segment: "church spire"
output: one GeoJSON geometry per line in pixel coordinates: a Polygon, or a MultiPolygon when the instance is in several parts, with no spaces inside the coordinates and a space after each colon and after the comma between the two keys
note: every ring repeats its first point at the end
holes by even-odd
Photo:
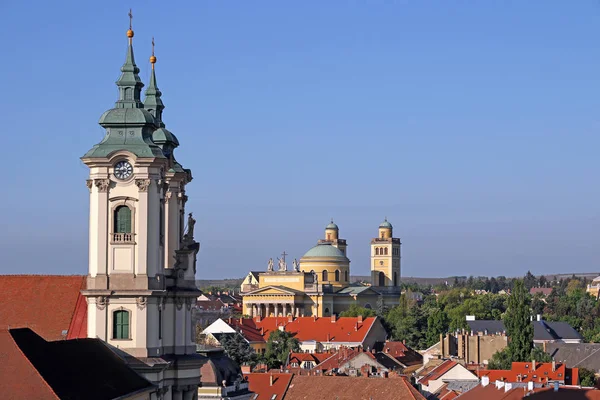
{"type": "Polygon", "coordinates": [[[154,53],[154,38],[152,38],[152,54],[150,58],[150,62],[152,66],[150,80],[149,85],[145,93],[146,96],[144,100],[144,108],[154,116],[158,123],[161,128],[165,126],[162,120],[162,112],[164,108],[164,105],[161,99],[162,94],[158,88],[156,82],[155,68],[155,64],[157,60],[154,53]]]}
{"type": "Polygon", "coordinates": [[[134,36],[134,32],[132,29],[132,20],[133,16],[130,8],[129,14],[130,24],[127,32],[128,42],[128,47],[126,56],[126,60],[121,69],[122,74],[116,83],[119,89],[119,98],[116,104],[116,108],[139,108],[143,107],[140,98],[141,89],[144,86],[138,74],[140,71],[135,62],[133,50],[132,40],[134,36]]]}

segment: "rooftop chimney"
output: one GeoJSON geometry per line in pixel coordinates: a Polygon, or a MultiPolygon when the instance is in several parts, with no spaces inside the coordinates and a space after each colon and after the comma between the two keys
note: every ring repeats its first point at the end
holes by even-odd
{"type": "Polygon", "coordinates": [[[554,382],[554,392],[558,392],[559,388],[559,382],[554,382]]]}
{"type": "Polygon", "coordinates": [[[362,323],[363,322],[363,318],[362,315],[359,315],[358,318],[358,323],[362,323]]]}
{"type": "Polygon", "coordinates": [[[529,381],[527,385],[528,392],[529,391],[533,391],[534,387],[534,383],[533,381],[529,381]]]}
{"type": "Polygon", "coordinates": [[[336,314],[332,314],[331,317],[331,322],[334,323],[336,322],[336,314]]]}
{"type": "Polygon", "coordinates": [[[536,369],[536,361],[534,360],[532,360],[532,371],[535,371],[536,369]]]}
{"type": "Polygon", "coordinates": [[[553,360],[552,363],[552,372],[555,372],[556,368],[556,361],[553,360]]]}
{"type": "Polygon", "coordinates": [[[273,386],[273,381],[274,383],[273,376],[274,375],[270,374],[270,379],[269,383],[270,381],[270,386],[273,386]]]}
{"type": "Polygon", "coordinates": [[[508,383],[508,381],[504,386],[505,392],[507,392],[511,390],[513,388],[512,383],[508,383]]]}
{"type": "Polygon", "coordinates": [[[481,379],[481,385],[485,387],[489,385],[489,376],[483,376],[481,379]]]}

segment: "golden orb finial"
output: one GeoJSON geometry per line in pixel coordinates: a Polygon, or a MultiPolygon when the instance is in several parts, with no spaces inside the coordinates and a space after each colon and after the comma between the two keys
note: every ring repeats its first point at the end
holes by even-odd
{"type": "Polygon", "coordinates": [[[152,64],[152,68],[154,68],[154,64],[156,63],[157,59],[154,54],[154,45],[155,47],[154,36],[152,39],[152,54],[150,58],[150,63],[152,64]]]}
{"type": "Polygon", "coordinates": [[[132,10],[130,9],[128,14],[130,21],[129,25],[129,29],[127,32],[127,37],[131,40],[134,36],[134,32],[132,29],[132,20],[133,16],[132,14],[132,10]]]}

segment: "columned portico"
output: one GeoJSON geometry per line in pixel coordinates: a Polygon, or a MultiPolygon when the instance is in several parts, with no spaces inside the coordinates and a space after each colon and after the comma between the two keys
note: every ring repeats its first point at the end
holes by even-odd
{"type": "Polygon", "coordinates": [[[302,311],[303,305],[292,302],[266,302],[262,303],[245,303],[245,307],[249,314],[248,314],[251,318],[258,317],[285,317],[289,316],[296,317],[304,316],[302,311]]]}

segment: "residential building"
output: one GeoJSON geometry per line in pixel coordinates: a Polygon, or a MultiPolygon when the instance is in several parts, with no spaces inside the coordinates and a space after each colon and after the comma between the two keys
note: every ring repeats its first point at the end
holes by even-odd
{"type": "Polygon", "coordinates": [[[591,283],[587,285],[587,287],[586,291],[595,298],[598,299],[600,295],[600,276],[594,278],[591,283]]]}
{"type": "Polygon", "coordinates": [[[477,370],[479,379],[485,377],[491,382],[500,381],[514,383],[532,382],[538,384],[548,384],[556,382],[562,385],[579,385],[579,372],[578,368],[567,368],[564,363],[550,362],[544,363],[533,360],[530,362],[513,362],[511,370],[477,370]]]}
{"type": "Polygon", "coordinates": [[[231,318],[225,321],[228,327],[217,321],[202,332],[213,334],[239,331],[257,352],[264,352],[269,335],[274,331],[281,330],[292,333],[300,342],[301,350],[305,352],[323,352],[343,346],[353,348],[360,347],[371,350],[377,342],[384,342],[387,334],[378,317],[370,317],[363,320],[362,316],[356,317],[339,317],[334,316],[324,318],[314,317],[302,317],[294,318],[290,317],[244,318],[231,318]]]}
{"type": "Polygon", "coordinates": [[[226,356],[223,349],[215,348],[211,349],[201,350],[197,353],[206,358],[200,370],[201,376],[201,384],[198,390],[198,400],[209,399],[246,400],[251,399],[254,395],[249,389],[249,385],[247,381],[243,379],[241,368],[233,360],[226,356]]]}
{"type": "Polygon", "coordinates": [[[375,375],[384,376],[382,375],[391,371],[401,370],[403,367],[395,360],[384,353],[375,353],[375,351],[365,351],[361,348],[354,349],[342,347],[334,353],[313,368],[312,371],[324,375],[370,376],[375,375]]]}
{"type": "Polygon", "coordinates": [[[299,353],[290,353],[286,369],[296,372],[294,369],[305,370],[311,370],[324,361],[334,355],[334,353],[327,352],[325,353],[307,353],[301,352],[299,353]]]}
{"type": "MultiPolygon", "coordinates": [[[[538,344],[559,342],[566,343],[583,343],[583,338],[579,333],[566,322],[553,322],[543,320],[541,315],[537,315],[536,319],[531,322],[534,327],[534,343],[538,344]]],[[[506,335],[506,330],[504,323],[500,320],[477,320],[471,316],[467,316],[467,323],[471,332],[478,335],[506,335]]]]}
{"type": "Polygon", "coordinates": [[[325,399],[350,400],[371,400],[383,399],[406,400],[426,400],[408,381],[405,377],[391,377],[387,378],[375,377],[320,376],[310,376],[294,375],[285,396],[285,400],[325,399]]]}
{"type": "Polygon", "coordinates": [[[149,400],[156,387],[133,371],[122,358],[118,356],[100,339],[87,339],[47,341],[29,328],[19,328],[7,330],[3,327],[0,331],[0,382],[3,388],[2,395],[3,399],[36,399],[41,400],[80,399],[103,400],[108,399],[149,400]]]}
{"type": "Polygon", "coordinates": [[[476,381],[478,377],[458,362],[451,360],[445,360],[440,364],[429,370],[424,374],[420,374],[416,382],[420,389],[421,393],[427,397],[432,396],[439,392],[446,383],[458,381],[469,382],[476,381]]]}
{"type": "Polygon", "coordinates": [[[472,364],[487,365],[488,362],[495,353],[504,349],[508,343],[508,339],[504,332],[498,334],[494,333],[482,334],[472,333],[450,333],[445,336],[441,335],[440,344],[440,357],[445,358],[456,357],[467,364],[472,364]]]}
{"type": "Polygon", "coordinates": [[[551,288],[540,287],[530,288],[530,295],[534,296],[535,295],[539,293],[542,297],[546,297],[550,295],[551,294],[553,289],[551,288]]]}
{"type": "Polygon", "coordinates": [[[289,387],[292,380],[293,374],[287,373],[244,373],[244,379],[248,382],[250,391],[254,393],[251,399],[254,400],[281,400],[285,398],[289,387]]]}
{"type": "Polygon", "coordinates": [[[397,361],[404,369],[403,373],[407,373],[412,372],[423,365],[423,356],[418,352],[407,346],[404,342],[394,341],[387,341],[376,343],[374,347],[375,351],[383,353],[397,361]]]}
{"type": "Polygon", "coordinates": [[[460,396],[460,400],[478,400],[482,399],[489,400],[521,400],[525,399],[546,400],[600,400],[600,390],[593,388],[583,388],[576,386],[564,386],[557,383],[549,385],[534,384],[533,382],[521,383],[512,383],[500,381],[493,382],[486,378],[482,378],[481,384],[468,391],[460,396]]]}
{"type": "Polygon", "coordinates": [[[294,260],[294,268],[288,272],[284,251],[276,269],[271,258],[266,272],[251,271],[241,284],[243,300],[243,314],[253,317],[284,317],[288,316],[297,317],[312,316],[323,317],[338,314],[355,304],[368,308],[374,308],[380,299],[387,306],[398,305],[400,294],[400,251],[401,243],[399,238],[393,238],[393,226],[386,220],[379,225],[378,237],[371,239],[371,286],[350,283],[350,261],[347,257],[347,240],[339,238],[339,228],[333,221],[326,226],[324,239],[320,240],[300,258],[299,262],[294,260]]]}
{"type": "Polygon", "coordinates": [[[571,368],[585,368],[593,371],[597,374],[600,374],[600,343],[548,343],[543,345],[543,350],[552,356],[554,360],[562,363],[571,368]]]}

